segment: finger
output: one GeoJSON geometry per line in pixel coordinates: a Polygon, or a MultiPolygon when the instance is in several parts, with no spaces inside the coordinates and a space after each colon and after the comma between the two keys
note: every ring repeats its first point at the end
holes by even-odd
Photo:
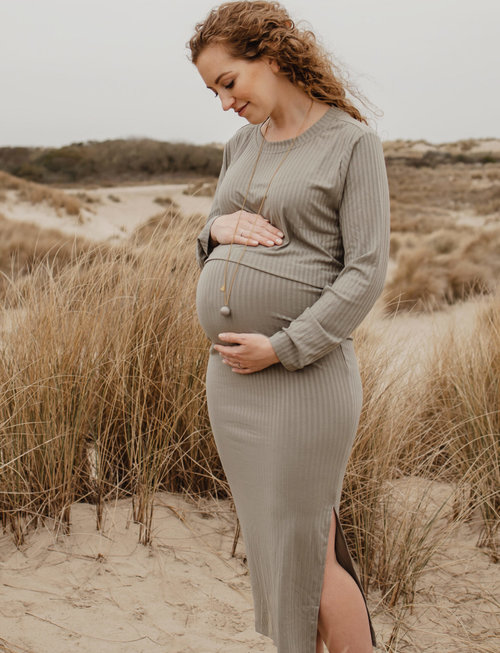
{"type": "Polygon", "coordinates": [[[248,239],[249,232],[243,231],[244,236],[239,236],[235,242],[251,245],[255,246],[259,244],[267,246],[271,246],[278,245],[282,243],[282,239],[274,236],[266,232],[259,233],[253,232],[250,239],[248,239]]]}
{"type": "MultiPolygon", "coordinates": [[[[265,222],[262,224],[257,225],[266,231],[270,233],[271,236],[278,236],[282,238],[284,237],[284,233],[276,226],[271,224],[270,221],[262,216],[258,216],[265,222]]],[[[250,224],[254,221],[250,220],[250,224]]]]}
{"type": "Polygon", "coordinates": [[[239,343],[243,341],[244,339],[241,334],[232,332],[224,332],[218,334],[218,338],[226,342],[232,342],[239,343]]]}
{"type": "Polygon", "coordinates": [[[252,370],[247,368],[240,368],[234,367],[233,366],[232,371],[239,374],[247,374],[252,373],[252,370]]]}
{"type": "Polygon", "coordinates": [[[269,230],[274,234],[279,232],[283,238],[283,234],[279,228],[271,224],[270,220],[259,214],[255,214],[245,211],[244,216],[240,223],[243,227],[244,224],[250,228],[269,230]]]}
{"type": "Polygon", "coordinates": [[[250,219],[242,224],[240,228],[257,233],[263,234],[267,234],[272,237],[283,237],[284,235],[282,231],[276,226],[272,225],[268,222],[257,222],[257,223],[250,219]]]}
{"type": "Polygon", "coordinates": [[[253,246],[259,245],[259,240],[255,238],[255,235],[245,231],[241,231],[240,234],[235,237],[235,242],[239,244],[247,244],[253,246]]]}
{"type": "Polygon", "coordinates": [[[276,244],[282,244],[282,237],[276,232],[264,229],[253,230],[252,232],[246,230],[242,230],[242,234],[249,237],[258,239],[263,244],[271,245],[276,244]]]}

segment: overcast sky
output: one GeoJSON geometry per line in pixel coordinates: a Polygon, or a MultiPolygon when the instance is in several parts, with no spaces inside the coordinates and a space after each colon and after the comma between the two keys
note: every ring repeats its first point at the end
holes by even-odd
{"type": "MultiPolygon", "coordinates": [[[[186,45],[194,27],[216,3],[209,0],[0,0],[0,145],[40,145],[59,146],[79,141],[101,140],[134,136],[198,143],[225,142],[246,120],[231,112],[223,112],[219,101],[205,86],[194,65],[188,61],[186,45]]],[[[433,143],[447,142],[463,138],[500,137],[498,121],[500,112],[499,47],[500,0],[283,0],[294,21],[305,20],[361,90],[383,115],[370,121],[383,140],[423,138],[433,143]]]]}

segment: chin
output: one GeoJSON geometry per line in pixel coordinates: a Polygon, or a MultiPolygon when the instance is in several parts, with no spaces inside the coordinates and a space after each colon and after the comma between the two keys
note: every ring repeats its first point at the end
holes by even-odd
{"type": "Polygon", "coordinates": [[[244,119],[247,120],[248,123],[256,125],[260,124],[266,120],[268,116],[269,115],[261,116],[255,116],[255,113],[252,117],[244,116],[240,116],[244,119]]]}

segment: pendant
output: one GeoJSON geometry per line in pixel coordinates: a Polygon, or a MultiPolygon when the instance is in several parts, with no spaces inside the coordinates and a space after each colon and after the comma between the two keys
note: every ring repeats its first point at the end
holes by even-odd
{"type": "Polygon", "coordinates": [[[229,316],[231,312],[231,310],[229,306],[225,305],[220,308],[220,313],[225,316],[229,316]]]}

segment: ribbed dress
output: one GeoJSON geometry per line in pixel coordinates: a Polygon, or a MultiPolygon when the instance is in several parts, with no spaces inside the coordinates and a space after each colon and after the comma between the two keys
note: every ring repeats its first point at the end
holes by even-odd
{"type": "MultiPolygon", "coordinates": [[[[262,141],[263,149],[244,209],[256,213],[269,180],[292,140],[264,141],[260,125],[246,124],[225,145],[221,170],[208,219],[197,240],[196,256],[201,272],[195,293],[198,320],[211,343],[206,378],[207,407],[217,449],[232,492],[246,550],[254,605],[256,631],[272,638],[280,653],[315,653],[319,610],[331,518],[336,518],[336,559],[354,578],[367,604],[338,517],[344,474],[359,423],[363,394],[351,333],[364,319],[382,290],[388,265],[390,220],[388,183],[382,145],[376,131],[334,106],[298,137],[273,181],[261,214],[284,233],[282,245],[246,247],[230,295],[231,316],[222,316],[224,267],[230,245],[210,246],[210,228],[215,217],[239,210],[262,141]],[[259,333],[268,336],[280,362],[250,374],[235,374],[212,345],[227,344],[217,337],[222,332],[259,333]]],[[[230,281],[245,246],[233,243],[227,272],[230,281]]],[[[377,645],[371,619],[368,612],[372,643],[377,645]]]]}

